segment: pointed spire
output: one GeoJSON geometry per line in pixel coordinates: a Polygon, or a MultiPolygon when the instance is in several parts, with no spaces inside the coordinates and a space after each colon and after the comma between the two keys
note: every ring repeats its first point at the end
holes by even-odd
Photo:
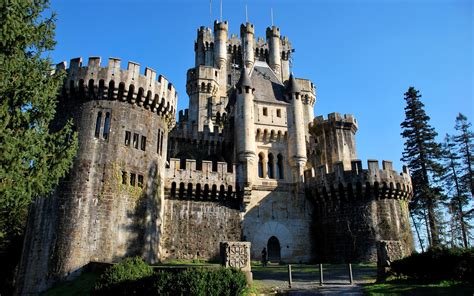
{"type": "Polygon", "coordinates": [[[242,69],[239,81],[238,82],[236,85],[236,87],[248,87],[252,89],[253,89],[253,86],[246,67],[244,66],[242,69]]]}
{"type": "Polygon", "coordinates": [[[300,93],[301,91],[300,87],[299,86],[294,77],[293,73],[290,74],[289,85],[289,92],[292,93],[300,93]]]}

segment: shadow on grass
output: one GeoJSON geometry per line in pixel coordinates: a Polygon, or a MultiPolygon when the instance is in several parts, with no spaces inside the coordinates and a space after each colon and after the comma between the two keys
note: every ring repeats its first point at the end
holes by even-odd
{"type": "Polygon", "coordinates": [[[76,280],[70,281],[61,282],[57,284],[47,291],[41,294],[43,296],[83,296],[90,295],[91,290],[94,288],[96,282],[100,276],[100,272],[83,272],[76,280]]]}

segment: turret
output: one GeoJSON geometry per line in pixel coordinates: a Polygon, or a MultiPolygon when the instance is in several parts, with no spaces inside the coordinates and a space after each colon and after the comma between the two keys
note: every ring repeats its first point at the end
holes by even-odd
{"type": "Polygon", "coordinates": [[[314,140],[315,146],[312,152],[312,160],[314,167],[318,167],[322,165],[328,165],[329,169],[331,170],[336,162],[342,162],[345,169],[349,169],[351,166],[351,160],[358,158],[356,152],[355,134],[358,128],[357,122],[353,115],[347,114],[343,116],[338,113],[330,113],[327,119],[324,119],[322,115],[314,118],[313,124],[310,126],[309,131],[314,140]]]}
{"type": "Polygon", "coordinates": [[[239,181],[243,187],[250,187],[256,171],[256,153],[254,119],[254,89],[248,74],[246,67],[243,67],[240,79],[235,87],[237,88],[236,97],[234,119],[235,133],[236,153],[240,166],[241,172],[239,181]]]}
{"type": "Polygon", "coordinates": [[[274,71],[276,73],[280,76],[281,72],[281,59],[280,50],[281,46],[280,41],[280,30],[277,26],[267,27],[266,34],[267,41],[269,48],[269,64],[270,66],[274,71]]]}
{"type": "Polygon", "coordinates": [[[220,69],[225,69],[227,61],[227,51],[226,47],[228,32],[228,25],[227,21],[222,22],[214,21],[214,38],[215,42],[214,51],[214,58],[216,67],[220,69]]]}
{"type": "Polygon", "coordinates": [[[305,131],[303,106],[301,98],[301,90],[292,74],[290,76],[288,91],[290,96],[291,110],[291,117],[288,122],[289,128],[289,142],[290,160],[293,170],[294,181],[303,181],[304,168],[307,160],[306,153],[305,131]]]}
{"type": "Polygon", "coordinates": [[[195,43],[195,66],[204,65],[209,66],[213,66],[214,62],[213,55],[214,57],[214,39],[212,35],[211,29],[207,27],[201,26],[197,32],[197,39],[195,43]]]}
{"type": "Polygon", "coordinates": [[[240,32],[242,40],[243,54],[244,63],[247,68],[251,68],[253,66],[255,58],[254,57],[254,46],[255,42],[254,37],[254,25],[250,23],[247,22],[246,25],[242,24],[240,28],[240,32]]]}

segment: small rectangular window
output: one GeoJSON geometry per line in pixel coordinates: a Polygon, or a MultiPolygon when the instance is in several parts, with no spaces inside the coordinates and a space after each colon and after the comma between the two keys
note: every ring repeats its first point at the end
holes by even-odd
{"type": "Polygon", "coordinates": [[[281,109],[277,109],[276,111],[277,117],[281,117],[281,109]]]}
{"type": "Polygon", "coordinates": [[[163,141],[164,131],[161,131],[160,142],[160,153],[158,154],[162,155],[163,151],[163,141]]]}
{"type": "Polygon", "coordinates": [[[134,148],[138,149],[139,135],[140,134],[134,133],[133,138],[133,148],[134,148]]]}
{"type": "Polygon", "coordinates": [[[263,114],[264,116],[268,116],[268,110],[265,106],[263,109],[263,114]]]}
{"type": "Polygon", "coordinates": [[[130,184],[131,186],[135,186],[136,180],[136,175],[135,173],[131,173],[130,176],[130,184]]]}
{"type": "Polygon", "coordinates": [[[143,136],[141,138],[141,143],[140,147],[142,151],[145,151],[146,149],[146,138],[147,137],[143,136]]]}
{"type": "Polygon", "coordinates": [[[130,146],[131,137],[131,133],[130,131],[126,131],[125,134],[125,140],[124,142],[125,146],[130,146]]]}
{"type": "Polygon", "coordinates": [[[122,184],[126,184],[127,180],[127,172],[123,171],[122,172],[122,184]]]}
{"type": "Polygon", "coordinates": [[[98,112],[97,118],[96,120],[95,137],[95,138],[99,138],[100,133],[101,125],[102,112],[98,112]]]}
{"type": "Polygon", "coordinates": [[[232,79],[230,73],[227,77],[227,85],[231,85],[232,83],[232,79]]]}
{"type": "Polygon", "coordinates": [[[107,111],[105,118],[103,134],[103,138],[106,139],[108,139],[108,136],[110,132],[110,128],[111,114],[108,112],[107,111]]]}
{"type": "Polygon", "coordinates": [[[160,144],[161,134],[161,130],[158,130],[157,141],[157,153],[160,154],[160,144]]]}
{"type": "Polygon", "coordinates": [[[143,175],[138,175],[138,187],[143,188],[143,185],[144,179],[143,175]]]}

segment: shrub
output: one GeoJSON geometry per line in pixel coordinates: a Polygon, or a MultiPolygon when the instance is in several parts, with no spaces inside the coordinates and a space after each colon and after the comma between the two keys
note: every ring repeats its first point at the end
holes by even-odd
{"type": "Polygon", "coordinates": [[[391,266],[392,272],[398,276],[404,276],[413,279],[427,281],[456,280],[467,281],[474,281],[474,275],[473,271],[474,261],[474,249],[444,249],[430,250],[424,253],[415,253],[408,257],[393,262],[391,266]]]}
{"type": "Polygon", "coordinates": [[[112,286],[117,285],[124,282],[132,282],[144,278],[149,277],[153,275],[153,271],[151,267],[147,264],[139,257],[135,257],[131,258],[127,258],[119,263],[112,266],[105,270],[105,272],[101,276],[95,287],[95,290],[101,290],[107,289],[112,286]]]}
{"type": "Polygon", "coordinates": [[[148,265],[138,258],[130,258],[108,269],[100,279],[95,289],[92,294],[97,295],[187,295],[197,296],[218,295],[226,296],[241,295],[246,291],[247,286],[247,282],[245,274],[239,270],[222,268],[215,269],[197,268],[191,268],[183,270],[173,269],[153,273],[148,265]],[[127,268],[135,270],[133,272],[127,271],[127,268]]]}

